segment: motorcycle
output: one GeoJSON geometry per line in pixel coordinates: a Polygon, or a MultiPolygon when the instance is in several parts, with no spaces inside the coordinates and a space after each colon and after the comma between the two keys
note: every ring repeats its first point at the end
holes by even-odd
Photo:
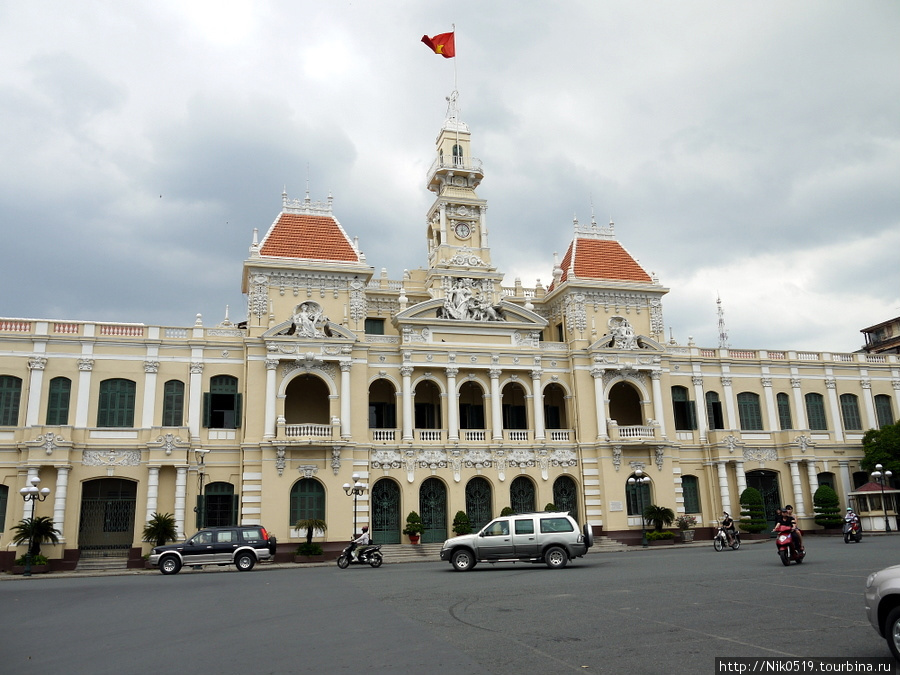
{"type": "Polygon", "coordinates": [[[734,550],[738,550],[741,545],[740,535],[736,530],[732,536],[732,541],[730,545],[728,542],[728,537],[723,527],[719,526],[717,531],[713,539],[713,544],[716,551],[720,551],[729,546],[734,550]]]}
{"type": "Polygon", "coordinates": [[[779,556],[784,566],[789,566],[792,561],[801,564],[806,556],[805,551],[801,551],[793,535],[792,528],[788,526],[779,524],[775,527],[776,537],[776,544],[779,556]]]}
{"type": "Polygon", "coordinates": [[[383,556],[380,550],[382,545],[369,545],[361,547],[358,551],[355,559],[351,559],[351,543],[343,550],[337,559],[338,568],[345,569],[352,564],[367,564],[374,568],[380,567],[383,561],[383,556]]]}
{"type": "Polygon", "coordinates": [[[853,542],[858,543],[861,541],[862,535],[861,525],[858,517],[851,520],[845,520],[843,527],[844,542],[847,543],[853,542]]]}

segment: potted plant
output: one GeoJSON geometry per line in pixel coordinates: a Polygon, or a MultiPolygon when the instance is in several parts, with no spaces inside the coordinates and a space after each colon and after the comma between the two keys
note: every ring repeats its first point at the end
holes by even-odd
{"type": "Polygon", "coordinates": [[[327,529],[326,520],[315,518],[306,518],[297,520],[294,527],[299,530],[306,529],[306,542],[300,545],[295,552],[295,562],[312,562],[324,559],[324,552],[321,545],[312,541],[314,531],[319,531],[324,533],[327,529]]]}
{"type": "Polygon", "coordinates": [[[678,527],[681,533],[682,541],[686,543],[693,542],[694,538],[694,532],[691,528],[697,524],[697,520],[695,516],[687,514],[681,514],[675,519],[675,523],[678,527]]]}
{"type": "Polygon", "coordinates": [[[461,535],[470,534],[472,530],[471,522],[466,512],[461,510],[457,512],[452,525],[452,530],[457,536],[461,535]]]}
{"type": "Polygon", "coordinates": [[[164,514],[154,512],[143,531],[143,541],[154,543],[154,546],[162,546],[171,541],[176,541],[178,538],[176,527],[176,522],[174,516],[168,513],[164,514]]]}
{"type": "Polygon", "coordinates": [[[421,535],[425,528],[422,522],[421,518],[417,512],[411,511],[407,517],[406,521],[406,525],[402,533],[408,536],[411,544],[418,544],[421,535]]]}
{"type": "Polygon", "coordinates": [[[675,514],[673,510],[669,508],[656,505],[650,505],[645,508],[643,515],[645,521],[653,524],[655,532],[660,532],[664,526],[667,527],[673,524],[675,520],[675,514]]]}

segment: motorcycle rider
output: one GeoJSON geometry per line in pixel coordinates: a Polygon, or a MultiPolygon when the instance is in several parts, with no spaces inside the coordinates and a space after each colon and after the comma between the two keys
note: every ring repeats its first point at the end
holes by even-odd
{"type": "Polygon", "coordinates": [[[366,546],[368,546],[371,540],[368,531],[368,526],[362,526],[362,534],[351,542],[349,554],[351,561],[357,560],[357,555],[354,554],[358,546],[361,552],[366,546]]]}
{"type": "Polygon", "coordinates": [[[722,528],[726,535],[728,541],[728,545],[732,547],[735,533],[735,526],[734,521],[731,517],[728,512],[723,512],[723,517],[721,523],[722,528]]]}
{"type": "Polygon", "coordinates": [[[780,524],[790,527],[792,531],[792,535],[796,540],[798,549],[802,553],[806,552],[803,543],[802,533],[797,524],[797,520],[793,513],[793,506],[789,504],[783,508],[780,524]]]}
{"type": "Polygon", "coordinates": [[[853,510],[850,506],[846,510],[846,514],[844,518],[844,522],[852,526],[853,522],[859,523],[859,518],[857,514],[853,510]]]}

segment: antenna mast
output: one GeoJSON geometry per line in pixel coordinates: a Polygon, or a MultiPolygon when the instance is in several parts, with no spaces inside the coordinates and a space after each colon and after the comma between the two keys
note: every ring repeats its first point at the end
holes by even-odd
{"type": "Polygon", "coordinates": [[[721,299],[717,294],[718,333],[719,335],[719,348],[729,348],[729,338],[727,329],[725,325],[724,314],[721,303],[721,299]]]}

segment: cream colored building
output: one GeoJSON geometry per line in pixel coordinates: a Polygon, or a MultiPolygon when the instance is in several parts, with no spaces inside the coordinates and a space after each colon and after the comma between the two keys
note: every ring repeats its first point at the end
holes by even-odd
{"type": "Polygon", "coordinates": [[[443,541],[460,509],[480,525],[509,505],[517,510],[568,509],[598,532],[632,542],[640,534],[639,508],[649,502],[696,515],[702,526],[711,527],[723,509],[737,514],[739,494],[749,485],[762,489],[768,508],[791,501],[806,527],[812,527],[812,493],[826,481],[844,498],[865,479],[858,473],[863,431],[900,418],[900,356],[893,354],[806,352],[778,349],[745,350],[675,344],[664,337],[663,301],[668,289],[640,266],[615,237],[613,225],[576,223],[563,260],[553,262],[550,286],[503,285],[503,272],[492,265],[486,201],[475,192],[485,173],[473,154],[470,133],[451,103],[427,178],[435,202],[425,215],[428,256],[423,267],[394,280],[376,272],[333,214],[332,203],[283,198],[281,212],[262,237],[256,232],[242,271],[248,318],[244,323],[175,327],[33,319],[0,319],[0,547],[11,559],[10,528],[30,512],[17,492],[35,475],[52,494],[35,512],[53,518],[64,542],[44,549],[63,566],[112,551],[147,552],[140,533],[153,512],[174,514],[181,533],[191,534],[199,524],[261,523],[277,536],[285,552],[304,539],[291,525],[300,517],[322,517],[329,529],[316,537],[332,547],[347,540],[355,526],[370,525],[377,542],[399,542],[407,513],[417,510],[427,523],[424,541],[443,541]],[[355,473],[368,490],[356,500],[342,489],[355,473]],[[651,480],[642,493],[627,481],[639,470],[651,480]]]}

